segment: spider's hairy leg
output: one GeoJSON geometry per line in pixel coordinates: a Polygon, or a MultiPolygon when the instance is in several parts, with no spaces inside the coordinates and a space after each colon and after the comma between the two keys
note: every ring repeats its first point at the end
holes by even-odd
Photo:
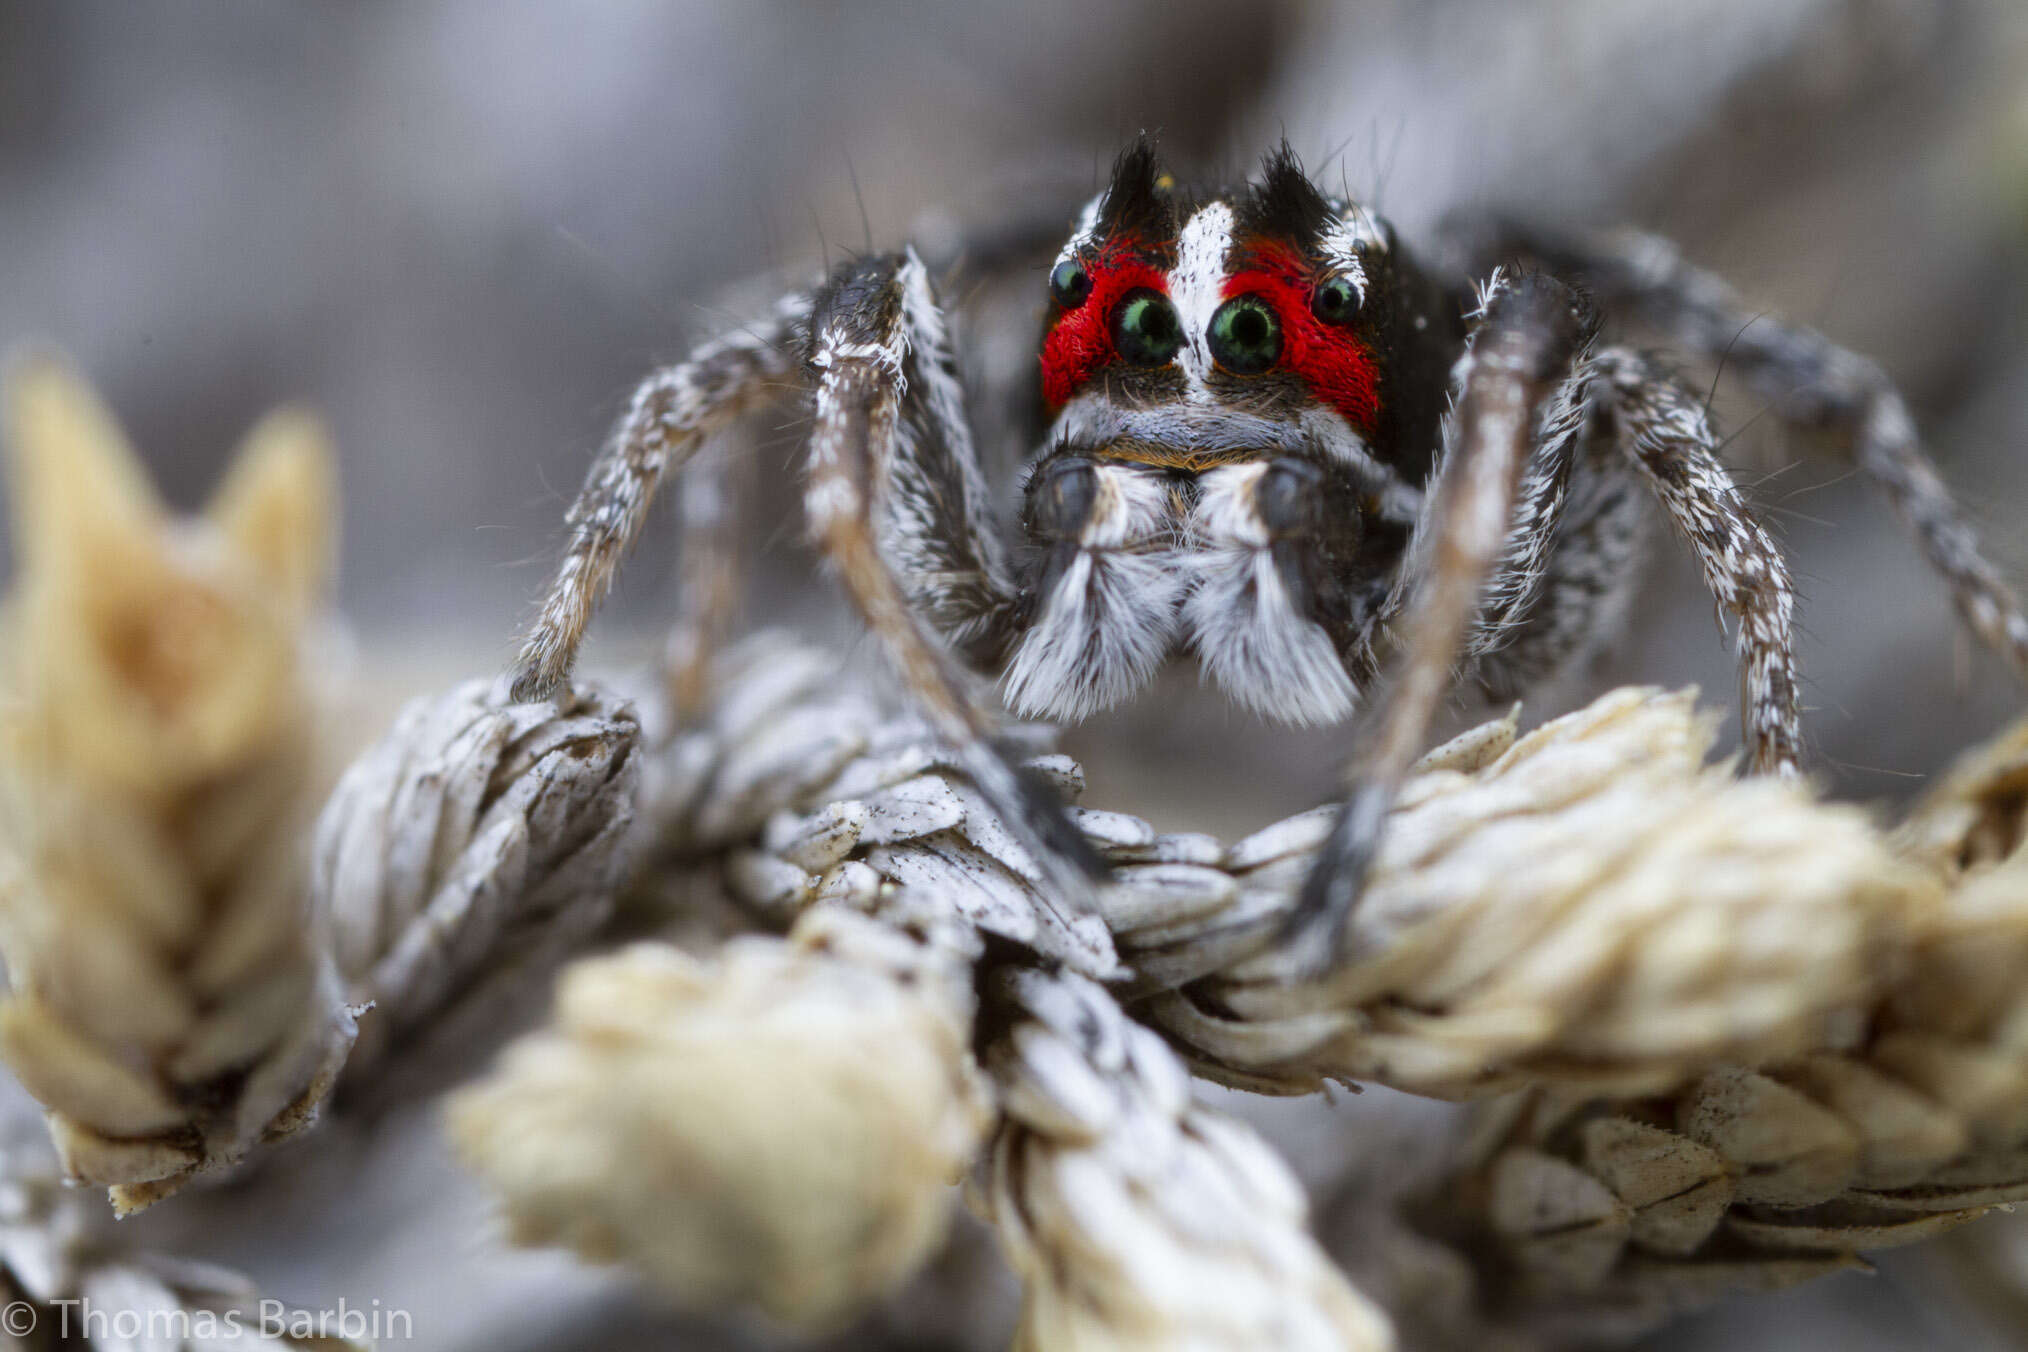
{"type": "Polygon", "coordinates": [[[928,629],[942,606],[961,619],[982,606],[1009,603],[982,532],[973,535],[975,470],[926,451],[922,434],[957,411],[927,416],[918,403],[939,397],[934,379],[910,379],[913,346],[927,333],[922,306],[931,303],[919,262],[909,253],[846,266],[820,296],[810,325],[809,358],[817,383],[805,502],[810,529],[870,630],[888,654],[913,701],[956,752],[979,789],[1008,822],[1059,898],[1080,911],[1107,868],[1046,785],[1016,764],[996,742],[990,718],[971,699],[951,655],[928,629]],[[917,586],[912,596],[891,560],[897,556],[917,586]],[[939,563],[926,580],[915,565],[918,555],[939,563]]]}
{"type": "Polygon", "coordinates": [[[1521,249],[1578,278],[1605,304],[1630,309],[1700,356],[1725,362],[1787,422],[1830,431],[1860,471],[1880,489],[1949,588],[1956,608],[1979,638],[2028,678],[2028,619],[2018,594],[1981,552],[1977,535],[1924,452],[1906,403],[1879,366],[1813,332],[1750,309],[1722,279],[1689,263],[1666,240],[1630,231],[1585,241],[1549,240],[1512,225],[1497,228],[1494,246],[1508,253],[1521,249]]]}
{"type": "Polygon", "coordinates": [[[1785,558],[1751,511],[1718,457],[1719,438],[1701,400],[1645,355],[1616,346],[1597,353],[1594,397],[1617,426],[1623,448],[1647,479],[1671,521],[1696,555],[1708,589],[1737,625],[1741,672],[1741,719],[1751,762],[1755,771],[1797,775],[1801,752],[1797,683],[1792,646],[1794,595],[1785,558]]]}
{"type": "Polygon", "coordinates": [[[687,466],[678,485],[681,550],[677,570],[677,611],[664,647],[661,667],[672,704],[682,724],[704,714],[709,694],[711,661],[731,632],[741,596],[741,490],[755,463],[751,456],[736,456],[722,438],[704,445],[687,466]]]}
{"type": "Polygon", "coordinates": [[[1596,333],[1596,320],[1580,297],[1550,277],[1495,275],[1486,286],[1479,321],[1454,379],[1460,392],[1450,425],[1443,469],[1412,547],[1405,583],[1401,656],[1357,730],[1350,790],[1291,916],[1285,941],[1295,972],[1313,975],[1331,966],[1376,855],[1393,801],[1452,682],[1453,668],[1481,603],[1481,593],[1507,545],[1519,486],[1539,445],[1537,434],[1546,405],[1596,333]]]}
{"type": "Polygon", "coordinates": [[[1491,701],[1517,700],[1542,681],[1596,653],[1619,630],[1637,582],[1652,517],[1649,494],[1609,427],[1591,413],[1589,363],[1560,390],[1544,422],[1543,445],[1524,483],[1508,545],[1470,642],[1472,679],[1491,701]],[[1552,477],[1558,463],[1553,441],[1563,407],[1578,414],[1575,442],[1561,481],[1552,477]]]}
{"type": "Polygon", "coordinates": [[[641,383],[587,473],[586,480],[566,519],[571,534],[564,558],[517,661],[512,693],[518,701],[552,697],[568,680],[588,623],[611,587],[619,565],[639,531],[662,479],[672,468],[681,469],[709,435],[773,395],[793,375],[795,338],[810,313],[811,297],[799,293],[785,298],[768,321],[705,343],[683,361],[655,372],[641,383]]]}
{"type": "Polygon", "coordinates": [[[1484,667],[1501,667],[1534,637],[1531,622],[1546,604],[1545,593],[1565,561],[1559,553],[1574,478],[1581,488],[1595,468],[1579,457],[1592,452],[1587,417],[1585,367],[1581,361],[1545,404],[1531,451],[1512,506],[1504,545],[1491,571],[1465,647],[1465,656],[1480,669],[1473,672],[1484,681],[1484,667]]]}
{"type": "Polygon", "coordinates": [[[875,300],[873,315],[891,303],[898,317],[902,342],[902,391],[895,433],[872,468],[880,546],[901,579],[910,602],[976,670],[993,669],[1009,638],[1017,606],[1015,587],[987,511],[988,489],[973,441],[944,314],[936,301],[926,268],[912,249],[895,256],[842,266],[827,294],[833,308],[875,300]]]}

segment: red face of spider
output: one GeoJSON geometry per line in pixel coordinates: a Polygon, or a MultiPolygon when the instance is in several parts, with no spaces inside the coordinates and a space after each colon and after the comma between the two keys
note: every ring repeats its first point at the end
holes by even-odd
{"type": "Polygon", "coordinates": [[[1228,410],[1287,422],[1313,411],[1333,413],[1347,432],[1371,441],[1378,426],[1382,397],[1375,325],[1365,312],[1371,274],[1385,261],[1386,240],[1363,212],[1325,200],[1287,154],[1271,159],[1263,183],[1247,192],[1185,205],[1142,146],[1124,156],[1110,188],[1089,210],[1049,277],[1053,312],[1041,359],[1044,403],[1060,416],[1078,402],[1100,400],[1144,408],[1175,403],[1179,426],[1164,462],[1180,464],[1220,453],[1193,443],[1190,411],[1228,410]]]}
{"type": "Polygon", "coordinates": [[[1172,651],[1192,650],[1206,673],[1241,701],[1281,720],[1333,723],[1348,714],[1356,693],[1346,666],[1384,600],[1414,524],[1441,406],[1456,326],[1370,215],[1319,193],[1286,149],[1270,157],[1259,184],[1195,201],[1176,191],[1143,143],[1122,156],[1108,190],[1088,208],[1050,274],[1051,314],[1041,356],[1043,397],[1054,422],[1027,482],[1024,524],[1040,561],[1030,587],[1036,611],[1008,666],[1006,692],[1017,713],[1078,719],[1131,693],[1172,651]]]}

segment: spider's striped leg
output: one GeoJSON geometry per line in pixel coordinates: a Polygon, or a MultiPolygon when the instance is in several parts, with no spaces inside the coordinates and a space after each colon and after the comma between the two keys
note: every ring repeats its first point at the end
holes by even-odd
{"type": "Polygon", "coordinates": [[[1578,279],[1605,304],[1630,309],[1703,358],[1722,361],[1792,424],[1830,431],[1862,473],[1880,489],[1950,589],[1956,609],[1981,639],[2028,678],[2028,619],[2019,596],[1980,550],[1977,535],[1924,452],[1906,403],[1878,365],[1836,345],[1820,334],[1753,311],[1723,280],[1686,262],[1674,245],[1655,237],[1627,231],[1589,241],[1548,240],[1505,226],[1496,247],[1524,250],[1578,279]]]}
{"type": "Polygon", "coordinates": [[[819,297],[810,327],[809,360],[817,381],[805,500],[809,527],[866,623],[893,661],[909,694],[1040,867],[1053,891],[1074,909],[1085,909],[1092,885],[1107,869],[1047,786],[1017,765],[995,741],[992,719],[971,700],[961,672],[933,628],[961,647],[985,648],[997,640],[996,626],[1013,600],[992,538],[985,528],[980,478],[966,434],[956,381],[943,350],[942,328],[921,263],[911,253],[868,260],[842,269],[819,297]]]}
{"type": "Polygon", "coordinates": [[[1592,339],[1597,323],[1579,296],[1542,274],[1513,278],[1496,274],[1486,288],[1476,329],[1457,371],[1458,396],[1438,485],[1413,542],[1398,607],[1403,631],[1401,656],[1356,732],[1351,788],[1289,920],[1285,949],[1297,973],[1314,974],[1331,966],[1380,844],[1390,807],[1453,680],[1453,669],[1480,608],[1484,589],[1510,540],[1517,494],[1541,442],[1538,433],[1555,394],[1592,339]]]}
{"type": "Polygon", "coordinates": [[[1755,518],[1718,457],[1720,441],[1701,400],[1648,357],[1626,348],[1603,348],[1594,359],[1593,398],[1617,431],[1621,446],[1648,481],[1675,528],[1696,556],[1709,591],[1737,625],[1743,733],[1754,770],[1789,775],[1798,774],[1801,749],[1796,675],[1792,647],[1794,596],[1788,568],[1778,547],[1755,518]]]}
{"type": "Polygon", "coordinates": [[[1696,556],[1712,594],[1737,625],[1741,662],[1741,719],[1755,770],[1794,773],[1801,753],[1791,638],[1794,603],[1786,562],[1718,460],[1719,440],[1702,401],[1650,357],[1614,346],[1585,361],[1557,401],[1583,414],[1583,443],[1571,465],[1566,496],[1540,492],[1557,417],[1545,418],[1545,443],[1524,485],[1515,528],[1471,644],[1477,681],[1492,694],[1512,697],[1599,641],[1626,594],[1646,521],[1645,483],[1696,556]],[[1524,525],[1554,531],[1530,552],[1524,525]],[[1507,596],[1526,596],[1523,604],[1502,606],[1507,596]]]}
{"type": "Polygon", "coordinates": [[[596,458],[567,517],[570,537],[565,556],[517,661],[512,693],[517,700],[547,699],[567,682],[588,622],[609,591],[622,558],[636,537],[665,473],[682,467],[710,434],[778,392],[794,371],[795,338],[808,316],[811,300],[806,294],[785,297],[768,321],[705,343],[683,361],[653,373],[639,387],[596,458]]]}

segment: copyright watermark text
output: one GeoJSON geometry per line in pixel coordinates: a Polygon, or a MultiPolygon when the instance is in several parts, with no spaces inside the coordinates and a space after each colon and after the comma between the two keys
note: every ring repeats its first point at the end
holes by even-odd
{"type": "Polygon", "coordinates": [[[138,1309],[114,1307],[86,1298],[63,1298],[42,1305],[19,1299],[0,1307],[0,1332],[22,1338],[45,1326],[62,1338],[84,1338],[96,1343],[198,1342],[239,1338],[249,1333],[266,1338],[337,1338],[375,1342],[407,1341],[414,1337],[412,1314],[404,1309],[387,1306],[377,1299],[357,1306],[341,1298],[333,1309],[301,1310],[274,1300],[262,1300],[250,1308],[196,1309],[138,1309]]]}

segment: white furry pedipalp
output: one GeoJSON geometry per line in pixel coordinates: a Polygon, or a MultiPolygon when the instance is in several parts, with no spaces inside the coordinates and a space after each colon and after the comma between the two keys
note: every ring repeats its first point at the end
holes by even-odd
{"type": "Polygon", "coordinates": [[[1230,697],[1257,714],[1300,727],[1342,722],[1354,709],[1357,691],[1324,628],[1302,615],[1274,557],[1271,539],[1255,507],[1255,492],[1268,466],[1256,463],[1218,468],[1200,477],[1200,497],[1188,523],[1192,548],[1184,557],[1195,577],[1181,616],[1204,673],[1230,697]]]}
{"type": "Polygon", "coordinates": [[[1097,467],[1097,496],[1074,557],[1054,584],[1033,626],[1026,632],[1005,673],[1002,690],[1008,707],[1019,717],[1077,721],[1116,704],[1146,684],[1174,645],[1179,629],[1179,608],[1190,579],[1167,544],[1175,529],[1168,491],[1159,475],[1117,466],[1097,467]]]}

